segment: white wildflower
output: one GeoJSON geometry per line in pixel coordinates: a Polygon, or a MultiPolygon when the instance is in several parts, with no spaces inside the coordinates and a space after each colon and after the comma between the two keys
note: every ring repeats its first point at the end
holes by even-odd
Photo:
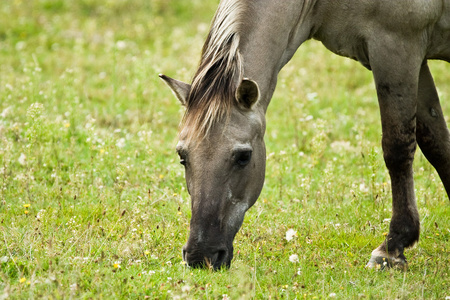
{"type": "MultiPolygon", "coordinates": [[[[10,113],[11,111],[12,113],[12,108],[11,106],[6,108],[5,108],[0,115],[2,118],[6,118],[10,113]]],[[[7,86],[8,88],[8,85],[7,86]]]]}
{"type": "Polygon", "coordinates": [[[46,212],[45,209],[42,209],[37,213],[36,218],[36,219],[41,220],[42,220],[43,216],[45,213],[46,212]]]}
{"type": "Polygon", "coordinates": [[[122,50],[126,48],[127,47],[127,43],[125,41],[119,40],[121,41],[117,41],[116,44],[117,49],[122,50]]]}
{"type": "Polygon", "coordinates": [[[21,165],[25,165],[26,163],[26,155],[23,153],[21,153],[20,157],[18,159],[19,164],[21,165]]]}
{"type": "Polygon", "coordinates": [[[116,146],[119,148],[124,148],[125,146],[125,138],[121,138],[116,142],[116,146]]]}
{"type": "Polygon", "coordinates": [[[353,147],[349,141],[334,141],[330,146],[333,151],[336,152],[342,152],[344,151],[355,152],[358,150],[354,147],[353,147]]]}
{"type": "Polygon", "coordinates": [[[26,48],[26,43],[24,41],[20,41],[16,43],[15,48],[18,51],[20,51],[26,48]]]}
{"type": "Polygon", "coordinates": [[[308,93],[306,96],[309,101],[313,101],[317,100],[318,93],[314,92],[310,92],[312,93],[308,93]]]}
{"type": "Polygon", "coordinates": [[[36,102],[36,103],[31,104],[27,111],[27,117],[28,117],[34,121],[35,121],[41,117],[44,111],[44,105],[41,103],[36,102]]]}
{"type": "Polygon", "coordinates": [[[191,288],[189,285],[186,285],[182,287],[181,290],[183,292],[189,292],[191,288]]]}
{"type": "Polygon", "coordinates": [[[287,241],[289,241],[293,239],[295,235],[296,236],[297,236],[297,232],[293,229],[289,229],[286,233],[286,237],[285,237],[287,241]]]}
{"type": "Polygon", "coordinates": [[[295,263],[299,262],[299,258],[297,254],[292,254],[294,255],[290,255],[289,260],[290,262],[295,263]]]}
{"type": "Polygon", "coordinates": [[[362,182],[359,186],[360,191],[364,193],[367,193],[369,190],[367,186],[363,183],[362,182]]]}

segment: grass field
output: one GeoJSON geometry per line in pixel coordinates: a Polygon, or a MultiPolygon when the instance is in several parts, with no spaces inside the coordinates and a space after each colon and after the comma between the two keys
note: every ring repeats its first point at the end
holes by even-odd
{"type": "MultiPolygon", "coordinates": [[[[191,203],[185,188],[183,169],[175,152],[177,128],[184,110],[157,76],[160,72],[187,82],[195,72],[201,48],[218,1],[182,0],[6,0],[0,4],[0,299],[46,298],[145,299],[450,299],[450,203],[437,175],[418,149],[415,162],[416,189],[422,228],[420,243],[406,253],[410,263],[408,272],[368,270],[364,268],[372,250],[380,244],[388,230],[391,207],[390,186],[381,151],[381,133],[377,101],[370,73],[357,63],[331,54],[317,42],[307,42],[280,74],[278,86],[267,115],[268,125],[266,136],[268,162],[265,185],[259,201],[248,211],[243,225],[235,240],[235,256],[230,270],[212,271],[185,268],[181,258],[181,248],[188,236],[191,203]],[[296,232],[291,241],[286,240],[286,232],[291,229],[296,232]]],[[[442,62],[431,62],[432,68],[447,118],[450,114],[450,67],[442,62]]]]}

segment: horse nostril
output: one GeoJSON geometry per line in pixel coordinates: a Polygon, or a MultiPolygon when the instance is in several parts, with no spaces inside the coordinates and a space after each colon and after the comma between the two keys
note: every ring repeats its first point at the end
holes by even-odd
{"type": "Polygon", "coordinates": [[[217,254],[217,263],[218,265],[222,265],[225,261],[226,260],[227,252],[226,250],[219,250],[217,254]]]}
{"type": "Polygon", "coordinates": [[[230,264],[228,257],[228,251],[225,249],[221,249],[216,252],[213,257],[215,258],[214,263],[213,261],[213,266],[215,270],[220,269],[218,268],[224,267],[229,268],[230,264]]]}

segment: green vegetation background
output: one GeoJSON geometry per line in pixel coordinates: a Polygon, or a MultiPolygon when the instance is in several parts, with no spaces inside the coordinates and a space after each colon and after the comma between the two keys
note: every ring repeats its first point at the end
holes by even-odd
{"type": "MultiPolygon", "coordinates": [[[[231,269],[217,272],[187,269],[182,263],[181,248],[189,235],[190,201],[184,186],[184,175],[174,150],[178,124],[184,110],[156,75],[161,72],[187,82],[193,75],[210,22],[218,1],[182,0],[5,0],[0,5],[0,299],[49,298],[247,299],[321,299],[325,298],[422,299],[447,299],[450,295],[450,205],[438,176],[418,150],[415,163],[416,190],[422,225],[421,241],[406,253],[411,265],[406,273],[393,270],[378,272],[364,268],[372,250],[381,243],[388,229],[391,206],[389,180],[381,155],[379,114],[371,74],[357,63],[328,53],[318,42],[307,42],[280,74],[279,83],[267,116],[268,122],[266,137],[268,160],[266,183],[259,201],[247,214],[242,228],[235,240],[235,256],[231,269]],[[286,232],[291,229],[295,232],[291,241],[286,240],[286,232]]],[[[447,117],[450,113],[450,78],[448,64],[433,61],[432,67],[447,117]]]]}

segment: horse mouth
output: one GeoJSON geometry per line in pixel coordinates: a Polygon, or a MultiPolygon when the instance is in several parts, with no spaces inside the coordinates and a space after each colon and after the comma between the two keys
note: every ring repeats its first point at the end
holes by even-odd
{"type": "Polygon", "coordinates": [[[216,271],[222,268],[230,269],[231,264],[232,252],[230,256],[228,249],[224,248],[219,248],[214,250],[207,253],[204,251],[200,251],[196,249],[191,250],[190,248],[188,251],[185,245],[182,250],[182,254],[183,260],[186,264],[188,266],[192,268],[211,269],[216,271]]]}

